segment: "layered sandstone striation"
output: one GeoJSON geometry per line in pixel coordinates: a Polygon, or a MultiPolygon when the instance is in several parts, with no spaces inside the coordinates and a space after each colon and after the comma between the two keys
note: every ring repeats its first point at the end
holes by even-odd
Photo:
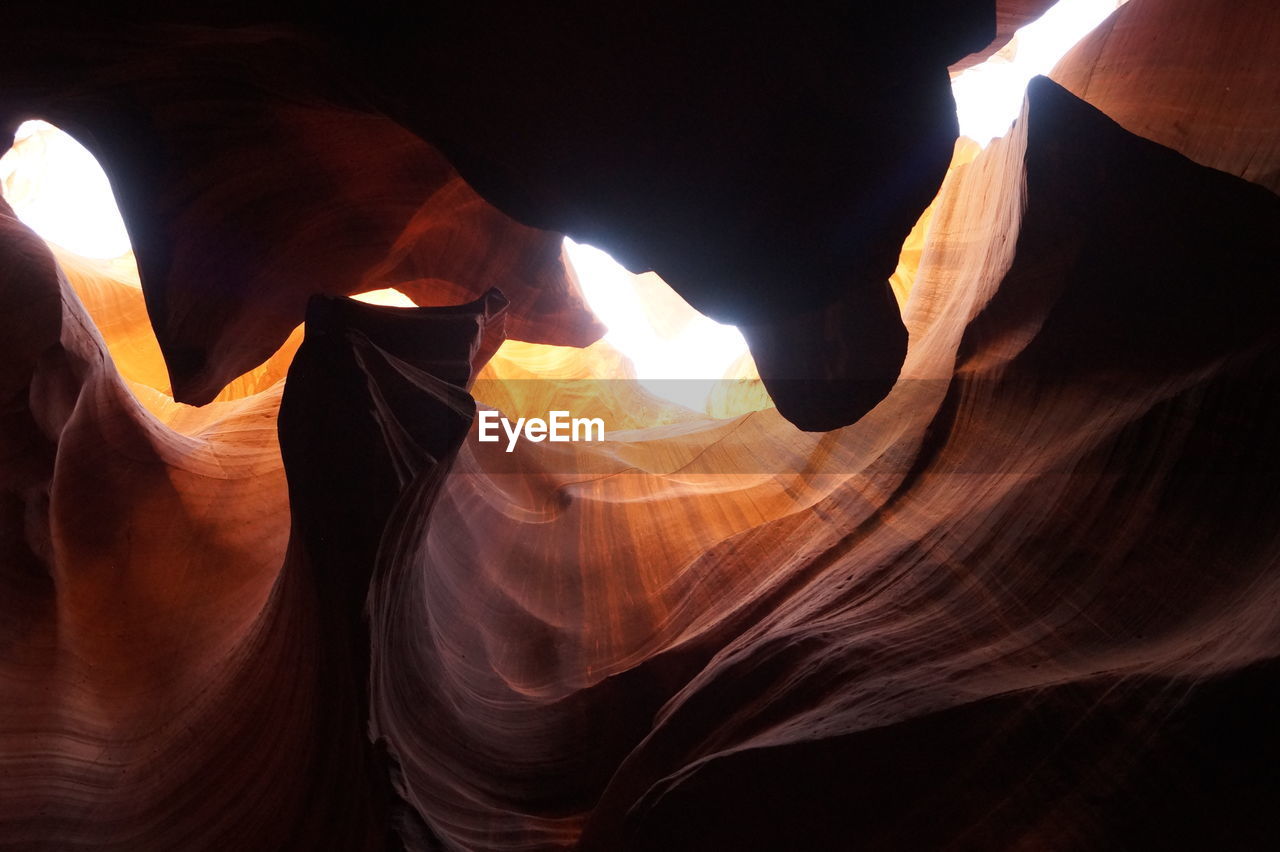
{"type": "Polygon", "coordinates": [[[889,266],[909,343],[880,400],[848,426],[809,433],[852,410],[825,399],[862,364],[841,330],[876,322],[863,289],[761,320],[751,342],[769,389],[768,363],[796,368],[796,406],[712,420],[647,395],[586,310],[552,236],[488,207],[415,132],[336,93],[300,105],[288,73],[267,93],[254,73],[277,60],[264,30],[170,32],[144,52],[93,60],[111,72],[71,90],[47,84],[58,57],[9,91],[59,92],[47,117],[85,133],[116,179],[141,274],[50,249],[0,204],[0,732],[0,846],[16,849],[958,849],[1265,848],[1277,832],[1280,679],[1279,210],[1268,104],[1243,95],[1222,104],[1173,71],[1175,47],[1223,85],[1268,93],[1267,14],[1232,16],[1159,47],[1138,35],[1193,0],[1132,0],[1107,25],[1113,33],[1033,82],[1014,131],[984,149],[946,143],[951,165],[927,211],[891,215],[901,250],[889,266]],[[481,444],[473,426],[478,404],[521,416],[563,408],[610,424],[605,443],[481,444]],[[424,307],[395,309],[342,296],[393,285],[424,307]],[[266,64],[222,64],[228,42],[266,64]],[[144,76],[141,56],[168,56],[158,77],[144,76]]]}

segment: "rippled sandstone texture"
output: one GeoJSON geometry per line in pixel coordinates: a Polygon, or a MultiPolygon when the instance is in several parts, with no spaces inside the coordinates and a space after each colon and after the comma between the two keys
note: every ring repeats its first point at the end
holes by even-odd
{"type": "MultiPolygon", "coordinates": [[[[4,394],[0,595],[0,845],[20,849],[378,849],[595,849],[1264,848],[1277,831],[1280,616],[1276,261],[1280,202],[1269,190],[1137,137],[1047,80],[1036,80],[1016,132],[951,170],[934,205],[903,317],[912,337],[902,375],[884,401],[854,425],[820,435],[801,432],[772,409],[727,421],[681,420],[597,445],[520,444],[513,459],[474,438],[472,378],[482,403],[533,404],[482,386],[519,372],[511,351],[488,358],[521,309],[491,293],[458,308],[399,311],[316,296],[287,383],[246,381],[243,394],[193,410],[145,393],[142,365],[116,367],[85,308],[138,298],[99,270],[53,259],[41,242],[0,207],[0,379],[4,394]]],[[[654,423],[663,406],[636,393],[592,399],[611,423],[654,423]]],[[[543,382],[538,399],[576,409],[580,381],[543,382]]],[[[560,375],[587,369],[557,351],[560,375]]],[[[599,369],[599,344],[581,356],[599,369]]]]}

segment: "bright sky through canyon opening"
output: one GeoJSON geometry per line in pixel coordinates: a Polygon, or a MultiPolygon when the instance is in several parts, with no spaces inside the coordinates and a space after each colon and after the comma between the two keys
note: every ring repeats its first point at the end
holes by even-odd
{"type": "Polygon", "coordinates": [[[1011,41],[986,61],[966,70],[952,79],[952,90],[956,101],[960,132],[985,147],[993,139],[1005,135],[1020,110],[1027,83],[1037,75],[1047,75],[1065,54],[1127,0],[1061,0],[1038,19],[1019,29],[1011,41]]]}
{"type": "MultiPolygon", "coordinates": [[[[605,340],[633,361],[636,377],[654,394],[698,411],[704,409],[713,385],[747,354],[747,344],[738,330],[696,313],[672,292],[655,297],[683,317],[675,324],[654,322],[655,276],[642,281],[629,273],[602,250],[566,239],[565,248],[590,306],[608,329],[605,340]]],[[[27,121],[17,129],[14,148],[0,160],[0,189],[19,217],[46,240],[76,254],[93,258],[118,258],[132,250],[106,175],[88,150],[63,131],[43,121],[27,121]]],[[[1026,84],[1035,75],[1048,73],[1060,58],[1125,0],[1062,0],[1036,21],[1019,30],[1012,41],[990,59],[956,76],[952,82],[961,133],[984,146],[1007,131],[1020,108],[1026,84]]],[[[394,291],[379,291],[361,298],[381,304],[412,305],[408,298],[394,291]]]]}
{"type": "Polygon", "coordinates": [[[26,121],[15,132],[13,148],[0,159],[0,184],[5,198],[22,221],[44,239],[73,253],[92,258],[116,258],[131,251],[130,241],[107,177],[92,154],[71,136],[44,121],[26,121]]]}

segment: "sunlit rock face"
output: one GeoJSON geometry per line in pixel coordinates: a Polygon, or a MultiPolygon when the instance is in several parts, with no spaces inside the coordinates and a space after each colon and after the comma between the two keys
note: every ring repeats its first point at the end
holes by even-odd
{"type": "MultiPolygon", "coordinates": [[[[822,433],[801,431],[776,408],[729,396],[759,393],[747,366],[721,401],[743,413],[717,420],[649,394],[583,306],[569,268],[535,280],[523,262],[478,275],[469,265],[548,238],[487,207],[445,204],[430,215],[469,246],[417,252],[422,199],[390,180],[382,200],[347,194],[333,214],[361,235],[355,256],[310,245],[304,224],[327,207],[298,186],[257,171],[282,216],[254,218],[252,187],[201,172],[237,155],[209,131],[199,158],[177,137],[186,185],[119,187],[153,324],[163,328],[146,255],[179,233],[140,242],[134,222],[158,197],[199,212],[211,196],[273,238],[227,248],[228,267],[255,274],[251,284],[209,277],[183,297],[280,312],[271,327],[196,313],[160,344],[145,339],[143,297],[126,265],[51,250],[0,204],[0,449],[0,846],[18,849],[1022,849],[1269,848],[1279,828],[1280,534],[1277,258],[1280,201],[1265,185],[1278,166],[1262,144],[1247,169],[1226,167],[1266,111],[1228,110],[1182,154],[1141,137],[1051,81],[1036,79],[1014,131],[981,150],[961,139],[939,192],[898,255],[893,279],[911,346],[887,396],[856,423],[822,433]],[[559,408],[609,421],[604,443],[480,443],[473,422],[481,405],[529,415],[559,408]],[[208,358],[202,408],[176,402],[161,362],[193,330],[208,358]],[[391,284],[427,307],[362,304],[340,296],[391,284]],[[267,276],[274,240],[316,278],[267,276]],[[418,271],[449,257],[471,260],[403,279],[385,272],[410,255],[418,271]],[[502,338],[544,334],[560,346],[502,338]]],[[[309,147],[283,173],[352,176],[392,167],[309,147]]],[[[186,239],[214,260],[224,235],[215,215],[186,239]]],[[[420,164],[417,137],[347,106],[349,120],[383,125],[420,164]]],[[[232,86],[247,124],[262,128],[259,94],[232,86]]],[[[1134,104],[1155,72],[1114,80],[1134,104]]],[[[1136,28],[1160,7],[1135,0],[1122,11],[1136,28]]],[[[140,160],[128,135],[99,149],[140,160]]],[[[797,340],[798,358],[832,351],[797,340]]],[[[158,292],[188,292],[162,276],[158,292]]]]}
{"type": "Polygon", "coordinates": [[[1280,46],[1280,6],[1260,0],[1232,3],[1229,12],[1210,0],[1133,0],[1067,55],[1053,72],[1054,79],[1119,122],[1126,129],[1170,147],[1197,161],[1280,192],[1280,65],[1275,58],[1280,46]]]}

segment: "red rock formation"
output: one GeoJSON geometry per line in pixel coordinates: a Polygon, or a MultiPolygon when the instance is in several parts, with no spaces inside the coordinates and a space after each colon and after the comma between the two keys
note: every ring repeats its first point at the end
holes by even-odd
{"type": "Polygon", "coordinates": [[[68,848],[93,842],[105,848],[172,848],[229,837],[215,822],[243,818],[245,831],[259,832],[267,845],[289,836],[271,829],[271,811],[308,798],[299,776],[282,784],[275,753],[314,748],[306,721],[307,670],[297,653],[289,676],[303,691],[269,689],[278,656],[247,654],[283,558],[289,521],[285,485],[274,437],[275,393],[237,403],[214,404],[206,429],[185,435],[168,428],[143,409],[122,382],[91,322],[42,243],[12,218],[6,205],[3,211],[4,387],[9,411],[4,420],[4,622],[0,791],[0,837],[11,848],[68,848]],[[263,725],[272,708],[297,714],[301,723],[287,728],[263,725]]]}
{"type": "Polygon", "coordinates": [[[1280,68],[1275,59],[1280,50],[1280,6],[1261,0],[1232,3],[1229,12],[1210,0],[1131,0],[1067,55],[1053,71],[1053,78],[1136,134],[1176,149],[1196,161],[1280,191],[1280,68]]]}
{"type": "MultiPolygon", "coordinates": [[[[383,753],[367,739],[369,651],[361,605],[398,472],[424,462],[420,456],[378,457],[378,440],[394,443],[395,378],[377,370],[433,370],[445,382],[467,383],[469,354],[487,358],[480,331],[502,317],[495,296],[469,307],[398,311],[351,302],[332,308],[318,302],[309,317],[307,338],[294,361],[281,418],[291,482],[287,491],[275,434],[282,384],[241,400],[213,404],[185,435],[143,408],[123,382],[86,312],[44,246],[2,207],[5,317],[4,387],[11,406],[0,433],[5,448],[3,529],[4,639],[0,665],[0,837],[7,848],[44,848],[384,848],[395,836],[389,770],[383,753]],[[395,360],[408,345],[416,367],[395,360]]],[[[409,436],[446,459],[470,418],[454,413],[461,430],[431,417],[408,420],[409,436]]],[[[418,413],[435,399],[429,377],[414,402],[418,413]]],[[[473,405],[459,386],[456,405],[473,405]]]]}
{"type": "Polygon", "coordinates": [[[1250,797],[1270,794],[1266,756],[1276,747],[1263,703],[1276,697],[1268,672],[1279,630],[1272,587],[1279,543],[1263,518],[1277,509],[1275,489],[1257,490],[1277,459],[1265,438],[1275,414],[1258,417],[1274,378],[1274,314],[1257,227],[1275,235],[1280,205],[1267,193],[1132,137],[1044,81],[1034,91],[1025,136],[996,144],[951,187],[956,199],[979,193],[989,213],[944,206],[936,251],[925,259],[910,322],[917,339],[906,378],[883,405],[856,426],[826,436],[823,473],[804,489],[784,448],[813,459],[772,411],[750,415],[731,430],[717,428],[658,441],[651,455],[630,454],[605,478],[548,448],[530,447],[522,478],[496,465],[481,445],[468,445],[424,529],[413,508],[384,555],[393,573],[371,599],[386,658],[375,663],[373,714],[404,769],[403,792],[447,841],[466,848],[545,848],[569,843],[584,829],[584,847],[610,849],[843,848],[850,837],[873,849],[1160,844],[1189,836],[1207,844],[1259,840],[1275,827],[1250,797]],[[678,477],[660,473],[676,439],[698,447],[678,477]],[[1225,717],[1257,751],[1220,742],[1225,717]],[[1212,791],[1198,782],[1233,765],[1212,791]],[[1157,767],[1179,766],[1172,784],[1157,767]]]}
{"type": "MultiPolygon", "coordinates": [[[[1280,694],[1280,488],[1277,258],[1280,200],[1263,186],[1199,164],[1126,130],[1052,82],[1038,79],[1013,134],[952,169],[931,212],[903,319],[912,336],[901,378],[864,418],[827,434],[802,433],[773,408],[726,421],[675,419],[598,444],[520,444],[513,453],[476,440],[471,379],[481,401],[597,410],[626,427],[655,422],[667,408],[640,392],[603,394],[569,377],[521,391],[510,355],[481,371],[505,325],[580,316],[570,287],[548,286],[560,307],[540,313],[523,289],[448,308],[397,309],[349,303],[319,285],[285,383],[270,362],[232,398],[193,411],[163,398],[143,355],[117,366],[88,311],[129,303],[100,270],[56,260],[0,205],[0,383],[7,409],[0,421],[0,845],[17,849],[615,849],[1266,848],[1280,829],[1280,737],[1272,719],[1280,694]]],[[[388,209],[342,211],[381,281],[401,283],[423,301],[477,291],[476,279],[417,285],[429,215],[364,232],[354,224],[388,209]]],[[[459,276],[479,262],[473,247],[543,236],[450,201],[441,229],[460,228],[459,276]]],[[[278,329],[220,324],[209,376],[290,333],[282,312],[278,329]]],[[[1237,132],[1193,133],[1195,158],[1219,166],[1236,158],[1262,110],[1232,111],[1237,132]]],[[[816,359],[820,346],[775,335],[768,349],[816,359]]],[[[139,211],[165,193],[146,183],[124,193],[139,211]]],[[[272,278],[240,292],[279,305],[272,278]]],[[[333,252],[335,279],[364,262],[333,252]]],[[[1248,178],[1275,173],[1266,163],[1236,169],[1248,178]]],[[[228,264],[260,261],[230,245],[228,264]]],[[[827,403],[808,388],[805,412],[827,403]]],[[[295,302],[304,284],[280,283],[295,302]]]]}

